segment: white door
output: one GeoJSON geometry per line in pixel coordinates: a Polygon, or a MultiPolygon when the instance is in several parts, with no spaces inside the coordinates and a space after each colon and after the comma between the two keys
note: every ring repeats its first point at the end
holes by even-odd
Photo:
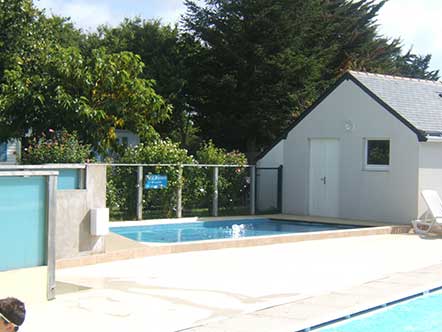
{"type": "Polygon", "coordinates": [[[309,179],[310,183],[309,204],[309,214],[315,216],[339,217],[339,195],[338,191],[339,179],[339,140],[335,139],[310,139],[310,174],[309,179]]]}

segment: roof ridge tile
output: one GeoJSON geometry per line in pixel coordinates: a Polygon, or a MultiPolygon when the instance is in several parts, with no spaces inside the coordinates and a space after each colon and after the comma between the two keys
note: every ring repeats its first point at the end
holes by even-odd
{"type": "Polygon", "coordinates": [[[374,73],[367,72],[361,71],[356,71],[350,70],[349,73],[353,75],[364,75],[373,77],[382,78],[393,80],[397,80],[412,81],[422,83],[428,83],[442,86],[442,82],[440,81],[436,81],[421,79],[407,77],[391,75],[374,73]]]}

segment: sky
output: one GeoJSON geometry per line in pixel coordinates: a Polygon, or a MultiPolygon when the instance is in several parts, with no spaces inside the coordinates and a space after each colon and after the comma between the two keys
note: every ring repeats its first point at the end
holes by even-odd
{"type": "MultiPolygon", "coordinates": [[[[402,39],[404,52],[412,47],[412,52],[421,55],[432,54],[431,69],[442,69],[442,25],[439,21],[442,17],[442,0],[389,0],[380,11],[378,18],[379,33],[387,37],[402,39]]],[[[185,13],[185,7],[182,0],[33,0],[37,7],[44,9],[49,13],[70,17],[75,24],[86,31],[92,31],[100,24],[116,25],[126,17],[138,16],[148,19],[160,19],[164,23],[177,23],[181,14],[185,13]]]]}

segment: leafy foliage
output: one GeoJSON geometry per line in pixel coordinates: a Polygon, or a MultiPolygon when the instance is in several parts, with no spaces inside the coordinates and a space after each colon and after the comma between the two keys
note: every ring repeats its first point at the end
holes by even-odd
{"type": "Polygon", "coordinates": [[[1,138],[20,137],[31,131],[32,135],[38,137],[48,126],[57,130],[65,129],[69,131],[77,130],[83,140],[92,144],[97,151],[104,152],[115,143],[116,136],[115,129],[124,128],[133,131],[146,140],[156,136],[152,125],[166,119],[170,110],[163,100],[153,89],[154,81],[139,78],[143,65],[137,56],[129,52],[109,54],[103,49],[94,50],[91,59],[84,59],[77,48],[47,47],[28,60],[28,65],[17,64],[14,68],[5,71],[5,79],[0,97],[1,138]]]}
{"type": "MultiPolygon", "coordinates": [[[[108,173],[108,205],[114,213],[120,213],[122,219],[134,219],[136,211],[136,205],[137,167],[114,167],[108,173]]],[[[178,144],[167,140],[158,140],[146,145],[142,144],[133,148],[127,148],[119,160],[120,163],[137,164],[154,164],[158,163],[165,164],[173,164],[194,163],[194,159],[188,155],[186,150],[179,148],[178,144]]],[[[172,217],[176,208],[176,193],[178,186],[183,185],[179,181],[179,176],[180,168],[175,166],[168,167],[144,167],[143,180],[147,174],[160,174],[167,175],[168,179],[168,187],[164,189],[158,190],[145,191],[143,203],[143,209],[147,211],[160,210],[164,217],[172,217]]]]}
{"type": "Polygon", "coordinates": [[[130,52],[109,52],[104,48],[93,49],[86,57],[78,46],[84,47],[84,38],[67,20],[55,17],[47,18],[34,8],[31,1],[22,0],[0,3],[0,16],[12,22],[0,43],[5,47],[5,57],[2,75],[3,80],[0,97],[0,140],[23,137],[28,134],[38,139],[48,126],[56,130],[65,129],[69,131],[77,130],[82,140],[91,144],[97,151],[104,153],[115,144],[115,129],[122,128],[133,131],[145,140],[158,136],[153,126],[167,119],[171,110],[162,97],[154,91],[154,81],[141,77],[144,65],[138,56],[130,52]],[[18,41],[7,47],[7,43],[16,37],[12,34],[18,33],[18,41]]]}
{"type": "Polygon", "coordinates": [[[187,14],[184,18],[185,28],[188,35],[201,45],[194,54],[193,77],[200,78],[192,83],[190,103],[196,111],[196,121],[204,139],[212,139],[219,146],[247,151],[252,160],[255,152],[272,141],[329,86],[344,72],[350,69],[389,74],[416,76],[426,78],[438,78],[438,72],[428,72],[428,58],[408,54],[402,57],[399,38],[391,40],[377,35],[376,16],[386,1],[361,0],[357,1],[339,0],[295,0],[291,1],[277,0],[206,0],[204,5],[198,5],[195,1],[186,0],[187,14]]]}
{"type": "MultiPolygon", "coordinates": [[[[73,26],[69,19],[55,16],[49,17],[35,8],[31,0],[0,0],[0,142],[30,136],[30,143],[22,161],[32,163],[61,162],[82,162],[88,158],[91,148],[105,155],[112,151],[119,153],[121,163],[155,163],[246,164],[246,157],[236,150],[248,152],[249,158],[273,140],[346,70],[352,69],[435,80],[439,79],[439,71],[429,70],[431,55],[416,55],[409,51],[403,54],[400,40],[379,36],[375,18],[387,0],[208,0],[202,5],[186,0],[187,13],[183,18],[183,27],[163,25],[158,21],[148,21],[140,18],[126,19],[117,27],[100,27],[97,33],[87,34],[73,26]],[[116,129],[127,129],[139,135],[143,144],[135,148],[116,147],[116,129]],[[47,136],[46,128],[53,128],[58,135],[47,136]],[[193,158],[182,146],[197,152],[193,158]],[[66,134],[76,131],[78,136],[66,134]]],[[[177,187],[183,186],[184,207],[208,207],[211,201],[213,168],[195,167],[182,169],[173,166],[162,168],[145,168],[145,172],[167,174],[170,186],[165,190],[145,192],[144,210],[160,209],[166,216],[174,215],[177,187]]],[[[135,212],[136,168],[113,168],[109,173],[108,192],[109,205],[125,218],[132,218],[135,212]]],[[[236,206],[247,201],[247,174],[243,167],[219,169],[220,206],[236,206]]]]}
{"type": "Polygon", "coordinates": [[[24,164],[35,164],[58,163],[84,163],[91,160],[92,151],[91,146],[87,144],[83,144],[79,141],[76,133],[71,134],[64,131],[56,133],[51,130],[48,135],[44,135],[37,140],[35,137],[23,153],[21,162],[24,164]]]}
{"type": "MultiPolygon", "coordinates": [[[[184,209],[206,209],[211,206],[213,187],[213,167],[150,166],[143,166],[143,180],[147,174],[159,174],[166,175],[168,179],[168,188],[157,190],[144,190],[143,201],[143,211],[146,218],[157,216],[172,217],[176,215],[177,188],[182,187],[182,202],[184,209]]],[[[175,143],[168,140],[159,140],[147,145],[143,144],[137,147],[126,149],[118,162],[132,164],[202,164],[209,163],[245,165],[246,157],[238,152],[227,152],[223,149],[217,148],[210,142],[204,145],[197,153],[198,161],[175,143]]],[[[108,173],[108,189],[107,204],[111,209],[113,218],[134,219],[136,211],[137,175],[137,167],[117,166],[110,169],[108,173]]],[[[241,167],[220,171],[219,182],[219,205],[224,208],[232,208],[240,205],[244,207],[247,194],[246,171],[241,167]]]]}
{"type": "MultiPolygon", "coordinates": [[[[238,167],[219,167],[218,183],[219,205],[221,208],[231,210],[239,206],[247,206],[249,199],[249,180],[247,168],[241,166],[247,165],[247,160],[246,156],[238,151],[227,152],[226,150],[215,146],[212,141],[203,144],[196,154],[196,159],[200,164],[223,165],[238,165],[238,167]]],[[[199,206],[207,206],[211,211],[211,194],[214,190],[213,183],[213,168],[208,168],[199,172],[197,179],[199,188],[204,188],[204,191],[199,193],[199,206]],[[209,195],[202,195],[205,193],[209,193],[209,195]]]]}
{"type": "Polygon", "coordinates": [[[429,66],[431,59],[431,55],[426,55],[424,56],[412,54],[410,49],[406,54],[398,57],[397,60],[397,66],[401,75],[406,77],[426,79],[429,80],[439,80],[439,70],[430,70],[429,66]]]}
{"type": "Polygon", "coordinates": [[[303,99],[312,97],[309,90],[301,88],[309,85],[308,79],[319,78],[315,59],[292,51],[292,45],[300,42],[298,36],[290,32],[300,23],[294,15],[299,2],[263,1],[209,1],[206,7],[199,7],[194,3],[187,0],[188,12],[185,21],[188,33],[201,42],[201,46],[197,52],[193,76],[199,78],[192,86],[193,104],[197,112],[197,124],[201,129],[205,139],[213,139],[216,144],[230,149],[237,148],[243,151],[254,151],[257,145],[264,144],[273,137],[271,133],[277,131],[292,120],[293,103],[304,104],[303,99]],[[291,92],[303,91],[295,95],[291,92]]]}
{"type": "Polygon", "coordinates": [[[245,155],[238,151],[227,152],[226,150],[222,148],[216,147],[212,141],[207,142],[202,144],[199,150],[197,151],[196,156],[197,161],[201,164],[228,165],[246,165],[247,161],[245,155]]]}
{"type": "Polygon", "coordinates": [[[87,34],[73,26],[69,19],[55,16],[49,17],[35,8],[31,0],[0,1],[0,141],[31,136],[38,141],[48,126],[57,130],[77,131],[80,139],[104,155],[116,149],[116,129],[126,129],[138,134],[144,143],[168,138],[195,153],[201,142],[213,140],[214,144],[229,150],[247,151],[249,158],[272,141],[345,71],[351,69],[437,80],[440,72],[429,70],[430,55],[403,54],[400,40],[379,36],[375,18],[386,1],[360,0],[207,0],[203,3],[186,0],[187,12],[182,21],[182,28],[140,18],[126,19],[117,27],[101,26],[97,33],[87,34]]]}
{"type": "Polygon", "coordinates": [[[193,110],[188,103],[188,82],[193,79],[190,75],[190,70],[188,62],[188,56],[195,46],[195,42],[183,38],[177,27],[163,25],[158,21],[151,21],[136,18],[132,19],[125,19],[118,27],[101,26],[98,32],[89,36],[86,45],[89,49],[104,47],[114,52],[129,51],[139,55],[144,65],[141,77],[154,79],[156,83],[156,91],[173,107],[170,120],[155,125],[155,129],[160,133],[162,137],[168,137],[179,143],[184,147],[196,147],[198,142],[197,131],[192,122],[192,114],[193,110]]]}
{"type": "Polygon", "coordinates": [[[21,58],[31,53],[40,46],[40,40],[41,36],[35,34],[35,30],[40,30],[39,23],[40,13],[32,6],[32,0],[12,0],[10,1],[0,1],[0,28],[2,32],[0,36],[0,75],[2,76],[5,69],[12,65],[21,58]]]}

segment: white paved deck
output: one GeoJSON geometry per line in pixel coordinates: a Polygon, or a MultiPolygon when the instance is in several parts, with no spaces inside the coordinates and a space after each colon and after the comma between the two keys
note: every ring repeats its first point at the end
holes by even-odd
{"type": "Polygon", "coordinates": [[[341,313],[363,308],[370,304],[397,298],[417,289],[431,288],[442,284],[442,238],[422,239],[415,235],[379,235],[303,242],[266,246],[194,252],[150,257],[61,270],[57,271],[57,281],[86,287],[82,290],[73,286],[71,291],[57,296],[56,300],[48,303],[28,305],[28,315],[22,331],[151,331],[156,332],[181,330],[193,327],[190,331],[230,331],[270,331],[275,332],[292,331],[341,313]]]}

